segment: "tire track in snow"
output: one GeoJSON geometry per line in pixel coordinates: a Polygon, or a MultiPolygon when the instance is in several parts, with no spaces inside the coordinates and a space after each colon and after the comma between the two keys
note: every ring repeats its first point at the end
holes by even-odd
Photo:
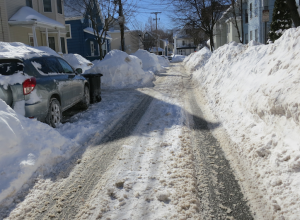
{"type": "MultiPolygon", "coordinates": [[[[203,114],[197,103],[194,93],[193,87],[194,87],[192,79],[184,78],[183,79],[184,84],[188,92],[186,103],[189,107],[191,112],[188,116],[191,129],[193,148],[195,160],[195,166],[197,175],[198,189],[198,195],[201,201],[200,210],[203,219],[241,219],[245,220],[249,219],[253,219],[246,201],[244,199],[240,187],[226,158],[218,142],[213,136],[208,126],[208,122],[204,119],[203,114]]],[[[211,126],[217,126],[217,124],[211,126]]]]}
{"type": "Polygon", "coordinates": [[[42,198],[38,206],[30,207],[29,215],[27,216],[31,219],[75,219],[76,214],[80,211],[90,193],[106,171],[113,160],[116,159],[115,156],[125,141],[130,135],[152,101],[152,97],[145,95],[139,104],[128,112],[112,130],[111,134],[104,137],[97,146],[92,147],[82,161],[79,160],[77,165],[71,175],[51,191],[46,194],[46,197],[42,198]]]}

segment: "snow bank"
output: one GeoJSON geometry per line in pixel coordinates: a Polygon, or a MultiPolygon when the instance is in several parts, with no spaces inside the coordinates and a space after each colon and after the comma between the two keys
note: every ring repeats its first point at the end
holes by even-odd
{"type": "Polygon", "coordinates": [[[278,220],[282,215],[286,219],[299,219],[300,208],[299,204],[300,198],[300,106],[299,98],[300,90],[300,40],[300,28],[292,28],[285,32],[283,36],[273,44],[267,45],[258,45],[251,41],[248,45],[238,44],[234,42],[223,46],[214,51],[206,65],[195,72],[194,76],[200,83],[208,99],[209,106],[237,145],[232,147],[228,150],[236,153],[242,163],[236,167],[244,166],[250,175],[244,174],[243,178],[253,182],[264,197],[271,214],[278,220]]]}
{"type": "MultiPolygon", "coordinates": [[[[0,99],[0,176],[0,203],[2,203],[4,199],[20,189],[23,184],[27,182],[35,171],[40,167],[40,172],[41,174],[52,165],[61,157],[65,156],[66,151],[71,150],[72,142],[62,136],[55,130],[46,124],[38,122],[39,121],[29,119],[15,113],[5,102],[0,99]]],[[[22,187],[26,188],[26,184],[22,187]]],[[[12,201],[7,201],[5,202],[9,203],[12,201]]]]}
{"type": "Polygon", "coordinates": [[[201,67],[205,65],[205,64],[209,59],[212,54],[210,50],[206,47],[205,47],[201,49],[201,50],[191,54],[183,60],[183,62],[186,67],[189,71],[194,71],[201,67]]]}
{"type": "Polygon", "coordinates": [[[180,62],[185,61],[183,60],[187,57],[184,55],[175,55],[174,57],[173,55],[171,62],[174,63],[180,62]]]}
{"type": "Polygon", "coordinates": [[[149,53],[148,51],[140,49],[133,54],[131,54],[137,57],[141,60],[143,65],[143,69],[146,71],[152,71],[156,73],[162,70],[161,65],[159,61],[159,60],[158,56],[152,53],[149,53]]]}
{"type": "Polygon", "coordinates": [[[91,62],[80,55],[78,54],[64,54],[63,57],[67,62],[72,65],[75,69],[80,68],[85,72],[87,70],[88,70],[93,67],[93,64],[91,62]]]}
{"type": "Polygon", "coordinates": [[[107,89],[135,88],[140,87],[149,86],[153,86],[154,75],[152,72],[143,70],[141,60],[133,56],[129,56],[127,53],[117,50],[112,50],[107,54],[103,60],[99,61],[100,60],[93,62],[94,66],[89,70],[85,73],[102,73],[103,77],[101,78],[102,84],[102,88],[107,89]]]}
{"type": "Polygon", "coordinates": [[[157,56],[159,63],[162,67],[169,67],[170,65],[170,64],[169,60],[161,56],[157,56]]]}

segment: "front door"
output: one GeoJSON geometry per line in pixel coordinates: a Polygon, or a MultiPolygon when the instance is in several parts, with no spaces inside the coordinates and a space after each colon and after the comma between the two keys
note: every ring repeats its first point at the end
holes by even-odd
{"type": "Polygon", "coordinates": [[[53,37],[48,37],[49,47],[53,50],[55,51],[55,38],[53,37]]]}
{"type": "Polygon", "coordinates": [[[91,56],[94,56],[95,46],[94,48],[94,43],[95,42],[91,41],[90,42],[91,56]]]}

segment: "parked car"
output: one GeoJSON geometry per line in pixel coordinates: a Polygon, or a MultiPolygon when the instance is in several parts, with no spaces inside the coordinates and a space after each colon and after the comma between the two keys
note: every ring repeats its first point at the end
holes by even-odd
{"type": "Polygon", "coordinates": [[[168,56],[168,60],[171,61],[172,60],[172,56],[168,56]]]}
{"type": "Polygon", "coordinates": [[[29,59],[0,59],[0,74],[12,77],[17,73],[22,73],[29,76],[21,85],[19,84],[9,85],[7,89],[0,85],[0,98],[12,107],[19,101],[25,101],[25,117],[34,118],[42,122],[46,122],[53,127],[57,127],[61,121],[62,117],[62,112],[68,109],[78,103],[84,108],[87,109],[90,103],[90,94],[89,90],[90,86],[88,81],[81,75],[82,71],[80,68],[76,70],[66,61],[60,57],[45,55],[41,57],[33,57],[29,59]]]}

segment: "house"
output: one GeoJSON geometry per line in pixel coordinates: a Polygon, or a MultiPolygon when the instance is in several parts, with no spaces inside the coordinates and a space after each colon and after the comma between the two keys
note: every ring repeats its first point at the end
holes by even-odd
{"type": "Polygon", "coordinates": [[[181,29],[177,31],[175,31],[173,35],[174,43],[174,55],[178,54],[181,55],[189,55],[194,52],[196,51],[197,45],[194,44],[194,39],[192,36],[191,32],[191,28],[187,25],[181,29]]]}
{"type": "Polygon", "coordinates": [[[59,53],[68,53],[68,48],[66,42],[67,31],[65,25],[64,8],[61,0],[10,0],[12,1],[4,0],[0,0],[0,41],[9,42],[21,42],[28,45],[36,47],[39,46],[47,46],[59,53]]]}
{"type": "MultiPolygon", "coordinates": [[[[230,6],[222,15],[215,25],[213,31],[214,35],[213,40],[214,38],[214,44],[216,50],[217,48],[233,41],[238,42],[240,42],[238,32],[235,23],[232,6],[231,8],[230,6]]],[[[240,32],[240,36],[242,34],[241,29],[241,20],[239,11],[236,9],[237,20],[237,24],[240,32]]]]}
{"type": "Polygon", "coordinates": [[[275,0],[244,0],[243,7],[243,14],[244,38],[244,42],[242,43],[247,43],[252,40],[265,44],[267,43],[268,39],[268,35],[270,28],[275,0]],[[264,16],[264,20],[263,22],[263,18],[264,16]]]}
{"type": "Polygon", "coordinates": [[[152,47],[149,52],[152,53],[159,55],[164,55],[164,49],[163,49],[160,47],[152,47]]]}
{"type": "MultiPolygon", "coordinates": [[[[125,25],[124,31],[125,47],[125,52],[129,54],[135,53],[138,49],[143,49],[142,41],[141,36],[142,36],[142,32],[137,30],[131,30],[125,25]]],[[[121,37],[120,26],[118,20],[114,18],[110,18],[114,20],[111,23],[108,33],[111,37],[111,49],[116,49],[121,50],[121,37]]]]}
{"type": "Polygon", "coordinates": [[[80,55],[91,61],[96,59],[100,59],[100,47],[96,36],[102,37],[101,39],[103,43],[101,46],[103,52],[102,56],[104,57],[111,49],[111,38],[108,34],[102,33],[104,24],[104,21],[98,4],[96,0],[90,0],[88,5],[80,5],[85,1],[80,2],[76,1],[71,1],[72,5],[65,3],[65,21],[68,32],[67,38],[67,42],[69,53],[75,53],[80,55]],[[100,31],[97,34],[96,30],[100,31]]]}

